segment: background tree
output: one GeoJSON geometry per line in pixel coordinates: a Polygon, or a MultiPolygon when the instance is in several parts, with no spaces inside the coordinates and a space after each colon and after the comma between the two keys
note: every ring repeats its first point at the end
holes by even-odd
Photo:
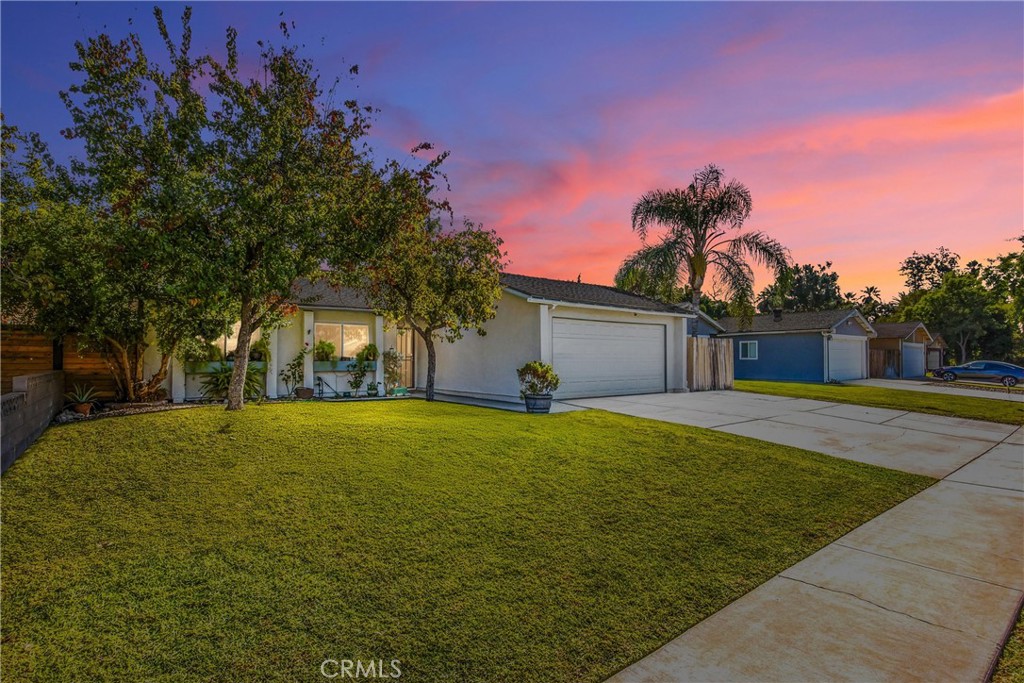
{"type": "Polygon", "coordinates": [[[652,291],[671,291],[673,287],[685,285],[690,293],[690,302],[695,309],[699,307],[704,288],[710,275],[716,279],[736,309],[751,308],[753,299],[753,272],[747,260],[770,268],[778,274],[787,270],[788,252],[780,243],[761,232],[751,232],[734,235],[730,231],[739,230],[752,211],[752,200],[749,190],[735,179],[725,183],[721,169],[712,164],[696,172],[691,183],[685,189],[655,190],[644,194],[632,208],[632,228],[646,242],[652,226],[662,226],[667,230],[656,244],[647,244],[624,261],[616,277],[617,282],[641,282],[652,291]]]}
{"type": "Polygon", "coordinates": [[[3,308],[30,312],[29,321],[38,330],[56,338],[75,333],[80,344],[103,350],[121,398],[134,402],[160,398],[170,359],[182,341],[204,334],[218,334],[229,321],[224,294],[215,285],[197,297],[191,283],[209,274],[204,258],[190,249],[185,233],[203,221],[206,178],[190,170],[201,163],[181,141],[198,133],[203,105],[180,87],[193,76],[195,65],[186,58],[188,33],[182,51],[170,50],[171,69],[160,68],[145,55],[136,36],[117,42],[104,35],[76,44],[77,60],[70,65],[83,79],[61,95],[74,123],[62,134],[84,142],[84,155],[65,166],[56,164],[37,135],[22,135],[14,128],[4,127],[3,191],[4,201],[3,308]],[[147,376],[142,359],[153,335],[161,353],[158,368],[147,376]]]}
{"type": "Polygon", "coordinates": [[[502,240],[492,231],[484,230],[467,222],[463,231],[443,231],[439,219],[424,216],[428,207],[424,203],[419,210],[410,212],[401,228],[393,236],[379,258],[365,264],[361,274],[363,287],[373,308],[393,323],[402,323],[414,331],[424,343],[427,353],[426,400],[433,401],[436,367],[436,342],[461,340],[465,331],[475,329],[480,335],[485,334],[484,324],[496,315],[495,305],[501,295],[500,276],[503,263],[502,240]]]}
{"type": "Polygon", "coordinates": [[[983,353],[988,357],[1001,357],[1010,350],[1012,329],[1007,319],[1005,303],[976,276],[970,273],[947,272],[939,286],[928,291],[906,311],[908,320],[922,320],[930,330],[939,332],[947,342],[957,348],[960,362],[964,363],[983,353]]]}
{"type": "Polygon", "coordinates": [[[781,302],[781,309],[788,311],[818,311],[839,309],[849,304],[842,294],[838,284],[838,274],[830,270],[833,264],[829,261],[824,264],[813,265],[807,264],[798,265],[790,269],[790,278],[781,285],[777,282],[764,289],[758,297],[758,310],[763,313],[769,312],[781,302]]]}
{"type": "MultiPolygon", "coordinates": [[[[980,267],[978,274],[987,287],[1006,304],[1007,318],[1013,329],[1013,359],[1024,360],[1024,251],[1016,251],[987,260],[987,265],[980,267]]],[[[1024,247],[1024,235],[1015,239],[1024,247]]]]}
{"type": "Polygon", "coordinates": [[[905,285],[911,291],[932,289],[940,286],[946,273],[958,271],[960,256],[941,246],[933,252],[921,254],[915,251],[912,255],[902,261],[899,271],[905,278],[905,285]]]}

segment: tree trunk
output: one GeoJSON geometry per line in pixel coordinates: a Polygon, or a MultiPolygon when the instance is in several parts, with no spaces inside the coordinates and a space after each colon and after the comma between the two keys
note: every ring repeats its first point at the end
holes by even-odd
{"type": "Polygon", "coordinates": [[[170,352],[162,354],[159,368],[144,384],[139,392],[140,400],[147,401],[160,400],[163,389],[162,384],[166,378],[170,361],[173,355],[173,348],[170,352]]]}
{"type": "Polygon", "coordinates": [[[420,335],[424,342],[427,352],[427,362],[426,401],[434,401],[434,386],[436,366],[436,353],[435,344],[430,331],[423,332],[417,327],[412,328],[420,335]]]}
{"type": "Polygon", "coordinates": [[[108,365],[121,394],[120,398],[128,402],[135,402],[144,399],[142,389],[144,383],[142,379],[143,369],[143,356],[145,348],[145,344],[131,343],[124,345],[114,339],[108,338],[107,340],[112,350],[107,360],[108,365]]]}
{"type": "Polygon", "coordinates": [[[958,345],[960,349],[960,364],[962,365],[967,363],[967,348],[969,337],[965,337],[962,333],[959,337],[958,345]]]}
{"type": "Polygon", "coordinates": [[[249,351],[251,344],[253,313],[253,305],[249,299],[243,299],[242,304],[240,324],[235,352],[235,357],[232,375],[228,390],[226,411],[242,410],[244,406],[245,383],[247,371],[249,351]]]}

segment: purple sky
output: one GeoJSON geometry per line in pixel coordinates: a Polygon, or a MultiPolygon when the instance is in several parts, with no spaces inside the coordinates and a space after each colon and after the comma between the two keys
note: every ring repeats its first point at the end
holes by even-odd
{"type": "MultiPolygon", "coordinates": [[[[259,38],[277,38],[281,11],[329,81],[359,63],[353,95],[382,109],[375,134],[379,148],[395,156],[424,139],[453,152],[448,167],[456,213],[496,229],[505,240],[513,272],[609,284],[621,260],[640,245],[628,222],[631,205],[645,190],[686,185],[695,169],[713,161],[751,188],[755,208],[747,227],[767,231],[788,246],[797,263],[832,261],[847,292],[874,283],[890,298],[902,287],[897,265],[908,254],[945,245],[966,259],[991,257],[1015,248],[1010,239],[1024,230],[1024,3],[322,3],[196,3],[193,23],[196,49],[221,50],[226,26],[239,28],[242,53],[254,59],[259,38]]],[[[56,133],[70,122],[56,92],[72,83],[73,42],[105,30],[117,37],[135,29],[154,53],[157,49],[150,3],[2,3],[2,111],[12,124],[42,133],[61,155],[72,150],[56,133]]],[[[172,27],[183,5],[161,2],[172,27]]]]}

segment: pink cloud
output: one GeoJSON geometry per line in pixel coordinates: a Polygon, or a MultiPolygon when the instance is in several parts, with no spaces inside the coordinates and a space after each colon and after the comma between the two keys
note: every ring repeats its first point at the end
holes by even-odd
{"type": "Polygon", "coordinates": [[[913,250],[930,250],[943,243],[968,259],[995,255],[1024,222],[1024,171],[1022,167],[1024,90],[895,112],[819,116],[783,126],[769,126],[737,136],[701,131],[652,129],[640,140],[594,147],[570,146],[553,160],[533,163],[508,159],[472,165],[472,175],[459,177],[458,195],[473,197],[469,205],[485,209],[488,223],[504,237],[516,270],[557,277],[574,277],[577,272],[594,282],[609,283],[622,259],[640,245],[629,224],[630,206],[645,190],[684,184],[695,169],[713,160],[751,188],[756,206],[748,227],[767,230],[790,246],[797,262],[833,262],[847,290],[875,283],[890,297],[902,286],[897,264],[913,250]]]}

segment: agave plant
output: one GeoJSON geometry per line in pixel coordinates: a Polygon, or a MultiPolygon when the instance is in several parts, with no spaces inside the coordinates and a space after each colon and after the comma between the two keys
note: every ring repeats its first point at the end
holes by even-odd
{"type": "Polygon", "coordinates": [[[69,402],[78,405],[94,403],[97,393],[94,387],[75,384],[73,390],[68,392],[64,396],[69,402]]]}
{"type": "MultiPolygon", "coordinates": [[[[225,363],[206,376],[201,385],[201,392],[206,399],[224,399],[227,395],[233,372],[233,368],[225,363]]],[[[243,392],[246,399],[257,399],[262,395],[264,375],[251,365],[247,367],[243,392]]]]}

